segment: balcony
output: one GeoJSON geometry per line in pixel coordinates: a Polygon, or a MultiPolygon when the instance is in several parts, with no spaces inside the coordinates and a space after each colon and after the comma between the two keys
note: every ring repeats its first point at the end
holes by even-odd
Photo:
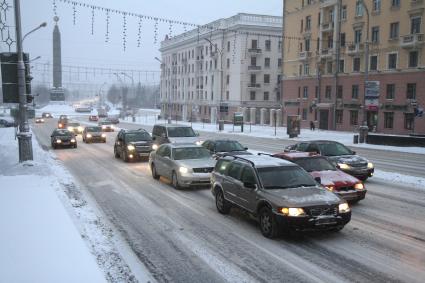
{"type": "Polygon", "coordinates": [[[358,55],[362,53],[364,49],[364,45],[360,43],[356,44],[352,44],[348,45],[346,50],[346,54],[352,56],[358,55]]]}
{"type": "Polygon", "coordinates": [[[250,65],[252,66],[248,66],[248,71],[254,72],[258,72],[261,71],[262,67],[261,69],[261,66],[254,66],[250,65]]]}
{"type": "Polygon", "coordinates": [[[333,31],[334,27],[334,23],[333,22],[330,22],[326,23],[322,23],[321,27],[321,31],[324,32],[328,32],[333,31]]]}
{"type": "Polygon", "coordinates": [[[261,54],[262,54],[262,49],[258,48],[252,48],[248,49],[248,51],[249,53],[254,55],[261,54]]]}
{"type": "Polygon", "coordinates": [[[333,50],[334,50],[333,48],[329,48],[327,49],[322,49],[320,53],[321,58],[332,58],[333,54],[333,50]]]}
{"type": "Polygon", "coordinates": [[[311,52],[309,51],[301,51],[303,52],[299,52],[299,56],[298,54],[299,60],[304,61],[308,60],[310,58],[311,54],[311,52]]]}
{"type": "Polygon", "coordinates": [[[424,43],[424,34],[411,34],[409,35],[401,36],[400,41],[400,46],[407,49],[417,48],[421,47],[424,43]]]}
{"type": "Polygon", "coordinates": [[[411,0],[411,6],[414,7],[415,7],[423,3],[425,1],[421,0],[411,0]]]}
{"type": "Polygon", "coordinates": [[[320,8],[324,8],[332,6],[337,4],[337,0],[320,0],[320,8]]]}
{"type": "Polygon", "coordinates": [[[249,83],[248,86],[249,89],[259,89],[261,88],[261,84],[257,83],[249,83]]]}

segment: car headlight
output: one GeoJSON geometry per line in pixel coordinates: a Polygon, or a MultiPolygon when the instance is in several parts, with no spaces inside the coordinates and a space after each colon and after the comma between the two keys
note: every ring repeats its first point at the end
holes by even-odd
{"type": "Polygon", "coordinates": [[[62,142],[59,138],[58,140],[57,138],[56,143],[61,143],[62,142]]]}
{"type": "Polygon", "coordinates": [[[281,208],[280,211],[283,214],[287,216],[294,217],[302,216],[305,215],[305,212],[303,208],[281,208]]]}
{"type": "Polygon", "coordinates": [[[339,213],[346,213],[350,212],[351,209],[350,208],[348,204],[349,203],[340,203],[338,207],[339,213]]]}
{"type": "Polygon", "coordinates": [[[87,134],[86,137],[88,138],[92,138],[92,135],[91,134],[87,134]]]}
{"type": "Polygon", "coordinates": [[[83,130],[83,127],[78,127],[78,131],[81,132],[83,132],[84,128],[83,130]]]}
{"type": "Polygon", "coordinates": [[[179,171],[181,174],[185,174],[189,172],[189,169],[185,167],[181,167],[180,166],[179,171]]]}
{"type": "Polygon", "coordinates": [[[130,152],[131,151],[135,150],[135,146],[133,145],[128,145],[127,148],[130,152]]]}
{"type": "Polygon", "coordinates": [[[59,128],[62,128],[63,126],[60,122],[58,125],[59,128]]]}
{"type": "Polygon", "coordinates": [[[41,122],[44,122],[44,119],[41,119],[41,122]]]}
{"type": "Polygon", "coordinates": [[[75,129],[72,127],[68,127],[69,132],[70,131],[73,131],[75,129]]]}
{"type": "Polygon", "coordinates": [[[102,129],[106,129],[106,126],[104,125],[103,124],[102,129]]]}
{"type": "Polygon", "coordinates": [[[102,138],[106,138],[106,134],[101,134],[101,136],[102,138]]]}
{"type": "Polygon", "coordinates": [[[373,169],[374,168],[374,164],[370,162],[368,162],[367,167],[369,169],[373,169]]]}
{"type": "Polygon", "coordinates": [[[354,188],[357,190],[363,190],[364,188],[364,184],[362,183],[359,183],[355,184],[354,188]]]}
{"type": "Polygon", "coordinates": [[[349,165],[342,163],[338,163],[338,167],[343,170],[349,170],[351,167],[349,165]]]}
{"type": "Polygon", "coordinates": [[[203,141],[197,141],[195,144],[199,146],[202,145],[203,141]]]}
{"type": "Polygon", "coordinates": [[[70,143],[75,143],[77,141],[74,139],[69,140],[72,142],[70,143]]]}
{"type": "Polygon", "coordinates": [[[159,146],[157,144],[153,144],[152,147],[153,150],[157,150],[159,146]]]}
{"type": "Polygon", "coordinates": [[[326,189],[332,192],[335,190],[335,187],[331,185],[329,186],[325,186],[326,189]]]}

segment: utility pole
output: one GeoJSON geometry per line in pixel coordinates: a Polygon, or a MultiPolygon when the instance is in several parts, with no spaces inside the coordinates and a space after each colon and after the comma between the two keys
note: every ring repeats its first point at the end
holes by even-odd
{"type": "Polygon", "coordinates": [[[367,83],[369,79],[369,30],[370,18],[369,11],[364,0],[362,0],[362,4],[366,12],[367,19],[366,24],[366,31],[365,52],[365,56],[364,60],[365,64],[364,81],[364,89],[362,119],[363,120],[362,124],[359,128],[359,139],[360,143],[366,142],[367,137],[368,133],[367,119],[366,115],[367,115],[366,105],[367,83]]]}
{"type": "Polygon", "coordinates": [[[17,63],[18,90],[19,100],[19,131],[18,135],[19,157],[19,162],[24,162],[29,160],[33,160],[32,140],[32,136],[29,130],[27,115],[27,109],[25,76],[25,66],[23,60],[22,36],[21,23],[20,0],[14,0],[15,21],[16,33],[16,41],[18,62],[17,63]]]}

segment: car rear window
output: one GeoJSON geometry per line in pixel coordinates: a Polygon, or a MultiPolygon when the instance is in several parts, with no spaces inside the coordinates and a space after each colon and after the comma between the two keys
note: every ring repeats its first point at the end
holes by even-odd
{"type": "Polygon", "coordinates": [[[190,127],[171,127],[169,128],[168,129],[168,137],[195,137],[196,135],[192,128],[190,127]]]}

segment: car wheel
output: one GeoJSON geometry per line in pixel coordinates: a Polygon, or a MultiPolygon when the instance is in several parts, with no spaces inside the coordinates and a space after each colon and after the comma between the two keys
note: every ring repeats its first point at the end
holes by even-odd
{"type": "Polygon", "coordinates": [[[339,226],[335,228],[334,228],[330,231],[337,232],[341,231],[344,227],[344,225],[340,225],[342,226],[339,226]]]}
{"type": "Polygon", "coordinates": [[[260,210],[259,216],[261,233],[266,237],[269,238],[274,238],[278,236],[279,234],[279,226],[277,222],[275,217],[270,208],[266,207],[265,207],[260,210]]]}
{"type": "Polygon", "coordinates": [[[224,214],[228,214],[230,211],[231,207],[230,203],[226,200],[225,200],[223,192],[221,189],[218,189],[215,196],[216,207],[219,213],[224,214]]]}
{"type": "Polygon", "coordinates": [[[126,153],[124,151],[121,156],[122,160],[127,163],[129,161],[126,153]]]}
{"type": "Polygon", "coordinates": [[[55,149],[57,149],[57,146],[54,144],[52,144],[52,148],[55,149]]]}
{"type": "Polygon", "coordinates": [[[114,156],[115,158],[119,158],[120,156],[117,151],[115,147],[114,150],[114,156]]]}
{"type": "Polygon", "coordinates": [[[161,176],[157,174],[156,168],[154,164],[152,164],[151,167],[151,171],[153,179],[158,180],[160,177],[161,176]]]}
{"type": "Polygon", "coordinates": [[[172,186],[177,190],[181,189],[180,184],[179,186],[178,178],[176,172],[173,172],[172,175],[172,186]]]}
{"type": "Polygon", "coordinates": [[[362,176],[357,178],[363,182],[365,182],[368,178],[368,176],[362,176]]]}
{"type": "Polygon", "coordinates": [[[75,143],[74,148],[77,148],[77,144],[76,145],[75,143]]]}

